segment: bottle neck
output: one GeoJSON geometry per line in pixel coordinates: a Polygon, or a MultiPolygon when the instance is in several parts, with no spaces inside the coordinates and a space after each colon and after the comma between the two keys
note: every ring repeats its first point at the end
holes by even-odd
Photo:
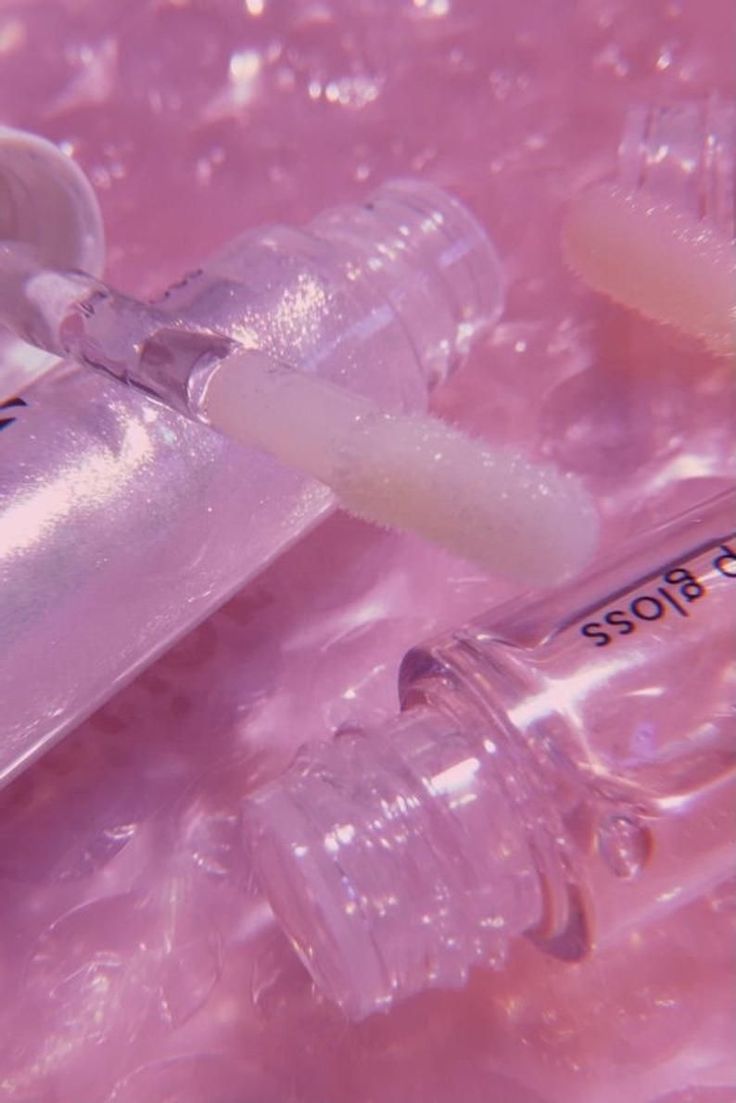
{"type": "Polygon", "coordinates": [[[686,211],[697,219],[706,219],[731,238],[734,227],[733,195],[734,173],[733,135],[736,113],[732,103],[713,94],[706,100],[672,105],[636,106],[628,111],[619,151],[618,179],[629,192],[642,190],[686,211]]]}
{"type": "Polygon", "coordinates": [[[424,988],[460,986],[472,965],[500,963],[511,938],[523,932],[545,950],[568,961],[715,884],[730,873],[733,744],[727,718],[733,716],[732,609],[736,549],[731,541],[733,499],[729,493],[704,504],[649,537],[620,564],[577,582],[578,604],[571,593],[501,614],[499,624],[481,623],[407,654],[399,681],[404,712],[379,733],[353,733],[304,753],[291,771],[250,798],[246,812],[256,870],[276,913],[321,989],[356,1018],[424,988]]]}
{"type": "Polygon", "coordinates": [[[349,283],[360,280],[373,287],[399,321],[430,388],[443,381],[467,352],[476,333],[495,324],[503,310],[504,284],[502,264],[486,232],[467,207],[441,189],[423,180],[398,179],[381,186],[364,204],[338,206],[324,211],[307,226],[309,234],[331,244],[349,283]]]}
{"type": "Polygon", "coordinates": [[[361,1018],[403,997],[430,987],[460,987],[472,965],[501,965],[511,937],[542,924],[547,905],[539,858],[514,789],[525,788],[516,763],[471,708],[462,718],[452,711],[423,705],[405,711],[380,733],[351,732],[301,758],[285,778],[253,795],[245,815],[255,865],[277,916],[318,984],[351,1018],[361,1018]]]}

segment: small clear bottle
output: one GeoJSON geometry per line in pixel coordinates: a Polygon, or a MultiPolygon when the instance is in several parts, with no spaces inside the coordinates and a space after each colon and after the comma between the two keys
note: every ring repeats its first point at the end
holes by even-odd
{"type": "Polygon", "coordinates": [[[709,220],[731,239],[734,232],[734,147],[736,136],[736,105],[713,94],[708,99],[687,101],[678,104],[635,106],[628,112],[619,149],[618,180],[630,192],[644,191],[660,201],[675,204],[697,218],[709,220]]]}
{"type": "MultiPolygon", "coordinates": [[[[258,451],[243,448],[95,372],[65,364],[17,395],[0,395],[0,555],[0,785],[112,694],[334,508],[334,498],[325,487],[258,451]]],[[[196,335],[205,334],[204,344],[237,342],[374,399],[386,410],[423,409],[431,387],[456,365],[477,327],[495,322],[504,300],[500,264],[485,230],[461,203],[428,182],[407,180],[386,184],[363,204],[323,213],[303,230],[269,226],[237,237],[199,270],[188,275],[150,306],[116,294],[83,273],[63,277],[56,316],[53,277],[39,287],[31,254],[26,286],[12,266],[4,284],[0,265],[0,310],[33,340],[49,321],[40,343],[53,349],[59,322],[63,322],[59,352],[70,350],[111,374],[135,379],[136,361],[154,333],[182,334],[197,350],[196,335]],[[70,280],[80,293],[68,317],[70,280]]],[[[0,203],[14,199],[0,230],[24,242],[33,228],[46,242],[49,228],[24,203],[29,194],[23,175],[16,186],[0,187],[0,203]]],[[[0,186],[24,170],[12,148],[0,165],[0,186]]]]}
{"type": "Polygon", "coordinates": [[[652,533],[622,557],[545,599],[513,603],[445,638],[408,652],[400,676],[401,714],[380,731],[350,730],[330,743],[304,748],[287,774],[249,796],[243,812],[253,861],[271,905],[320,989],[356,1019],[429,987],[460,987],[472,965],[501,966],[512,938],[524,934],[549,953],[574,962],[634,926],[668,911],[728,876],[733,869],[736,666],[734,623],[736,588],[736,496],[729,492],[652,533]]]}

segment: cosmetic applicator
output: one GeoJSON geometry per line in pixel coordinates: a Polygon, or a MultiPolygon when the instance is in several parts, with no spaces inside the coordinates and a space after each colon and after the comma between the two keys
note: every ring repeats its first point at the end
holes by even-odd
{"type": "Polygon", "coordinates": [[[734,247],[734,136],[736,132],[736,104],[715,94],[705,99],[672,104],[633,107],[627,114],[619,150],[617,180],[598,184],[572,199],[562,231],[563,252],[570,267],[595,290],[661,324],[671,326],[703,342],[717,356],[733,356],[736,318],[736,251],[734,247]]]}
{"type": "MultiPolygon", "coordinates": [[[[103,371],[243,444],[257,447],[330,486],[346,510],[378,524],[413,531],[492,572],[499,571],[527,585],[549,585],[573,573],[591,556],[597,536],[596,511],[581,484],[550,466],[537,465],[518,454],[482,443],[427,415],[387,413],[371,401],[218,334],[193,331],[160,310],[114,291],[91,274],[59,268],[73,253],[65,240],[59,248],[48,228],[72,219],[82,227],[100,251],[101,225],[92,191],[79,183],[79,169],[69,175],[75,184],[30,208],[22,195],[10,204],[11,215],[0,222],[6,240],[0,246],[0,322],[30,345],[103,371]]],[[[48,143],[7,131],[0,135],[0,156],[14,154],[17,139],[31,147],[24,182],[30,195],[47,185],[45,170],[60,153],[48,154],[48,143]]]]}
{"type": "Polygon", "coordinates": [[[736,252],[732,243],[714,227],[698,222],[674,204],[661,204],[646,195],[626,193],[619,185],[598,185],[576,198],[569,211],[563,233],[563,248],[568,265],[592,288],[662,324],[669,325],[703,342],[714,353],[721,356],[733,355],[736,318],[736,252]]]}
{"type": "Polygon", "coordinates": [[[490,571],[503,573],[525,583],[547,585],[573,572],[591,556],[597,533],[596,512],[580,483],[551,466],[535,464],[513,451],[493,448],[428,415],[386,413],[365,398],[275,362],[261,353],[244,350],[231,353],[209,373],[196,405],[205,421],[238,441],[265,449],[330,486],[347,511],[380,525],[413,531],[490,571]]]}
{"type": "Polygon", "coordinates": [[[368,399],[217,336],[164,327],[151,308],[125,299],[82,274],[47,272],[37,267],[26,247],[0,246],[0,319],[25,339],[105,371],[243,444],[259,448],[331,486],[344,509],[377,524],[414,531],[491,571],[498,571],[530,585],[548,585],[576,571],[591,556],[597,535],[596,511],[581,483],[550,466],[537,465],[515,452],[493,448],[428,415],[386,413],[368,399]],[[104,296],[106,308],[123,323],[133,311],[150,326],[151,335],[139,343],[129,338],[130,359],[118,359],[123,342],[109,350],[88,336],[86,303],[104,296]]]}

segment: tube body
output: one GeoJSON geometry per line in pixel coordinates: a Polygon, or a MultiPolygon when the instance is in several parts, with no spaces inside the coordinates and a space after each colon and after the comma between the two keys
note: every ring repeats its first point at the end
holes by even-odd
{"type": "Polygon", "coordinates": [[[248,799],[245,816],[260,879],[281,921],[320,987],[355,1018],[430,986],[460,986],[472,965],[501,965],[512,938],[525,934],[545,950],[571,962],[695,896],[733,873],[736,667],[733,644],[736,601],[736,505],[728,493],[655,533],[624,559],[539,602],[515,603],[449,636],[408,653],[401,671],[402,714],[382,732],[346,734],[331,744],[306,749],[288,773],[248,799]]]}
{"type": "MultiPolygon", "coordinates": [[[[332,509],[332,496],[323,487],[258,452],[244,450],[98,373],[62,365],[1,412],[0,454],[0,782],[7,779],[100,703],[332,509]]],[[[277,226],[238,237],[207,265],[168,290],[154,308],[119,310],[119,300],[97,299],[83,337],[110,352],[119,347],[121,364],[133,362],[155,324],[219,335],[267,351],[302,370],[315,372],[374,398],[387,409],[422,408],[431,384],[451,369],[475,326],[496,318],[502,295],[497,257],[483,230],[460,204],[428,184],[403,182],[382,188],[365,208],[346,208],[323,216],[303,232],[277,226]]]]}

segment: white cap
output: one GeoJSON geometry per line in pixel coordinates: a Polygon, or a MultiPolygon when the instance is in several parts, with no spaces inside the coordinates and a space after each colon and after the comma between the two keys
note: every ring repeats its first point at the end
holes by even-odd
{"type": "MultiPolygon", "coordinates": [[[[81,169],[53,143],[36,135],[0,126],[0,240],[28,243],[38,248],[41,260],[51,268],[81,270],[100,277],[106,262],[103,222],[95,192],[81,169]]],[[[30,347],[9,334],[0,331],[0,400],[26,385],[37,375],[46,370],[55,358],[30,347]]]]}
{"type": "Polygon", "coordinates": [[[81,169],[54,144],[35,135],[0,126],[0,239],[24,242],[37,246],[43,260],[49,267],[83,270],[95,276],[102,275],[105,257],[104,234],[101,214],[94,190],[81,169]]]}

